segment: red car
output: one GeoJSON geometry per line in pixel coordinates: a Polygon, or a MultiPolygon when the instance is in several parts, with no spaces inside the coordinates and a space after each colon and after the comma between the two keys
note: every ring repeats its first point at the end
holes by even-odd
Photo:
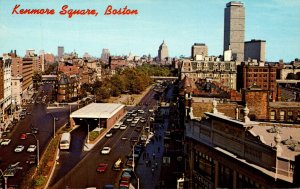
{"type": "Polygon", "coordinates": [[[99,173],[104,172],[105,172],[105,171],[107,168],[108,164],[104,163],[99,163],[97,168],[97,172],[101,172],[99,173]]]}
{"type": "Polygon", "coordinates": [[[20,139],[25,140],[23,139],[27,139],[27,134],[24,133],[20,135],[20,139]]]}

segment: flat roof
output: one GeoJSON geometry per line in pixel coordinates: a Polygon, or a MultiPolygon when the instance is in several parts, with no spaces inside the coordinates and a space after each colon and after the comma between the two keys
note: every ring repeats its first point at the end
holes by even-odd
{"type": "Polygon", "coordinates": [[[72,113],[71,113],[70,117],[73,118],[110,118],[116,113],[120,110],[125,107],[123,104],[111,103],[92,103],[88,105],[72,113]]]}

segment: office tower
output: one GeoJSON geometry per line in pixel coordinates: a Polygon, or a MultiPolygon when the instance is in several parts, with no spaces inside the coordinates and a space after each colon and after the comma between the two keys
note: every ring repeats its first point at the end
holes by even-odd
{"type": "Polygon", "coordinates": [[[106,62],[108,62],[110,56],[110,52],[109,49],[104,48],[102,49],[101,60],[102,60],[106,62]]]}
{"type": "Polygon", "coordinates": [[[193,58],[195,60],[203,60],[204,58],[204,57],[208,56],[208,47],[203,43],[194,43],[194,44],[191,49],[191,58],[193,58]]]}
{"type": "Polygon", "coordinates": [[[259,63],[260,61],[265,62],[266,54],[266,41],[264,40],[257,40],[253,39],[250,41],[246,41],[245,43],[244,58],[246,62],[249,59],[256,59],[259,63]]]}
{"type": "Polygon", "coordinates": [[[165,61],[166,59],[167,57],[168,59],[168,48],[165,42],[163,40],[163,42],[159,47],[158,53],[158,57],[159,61],[165,61]]]}
{"type": "Polygon", "coordinates": [[[64,53],[64,47],[62,46],[58,46],[58,56],[59,60],[63,55],[64,53]]]}
{"type": "Polygon", "coordinates": [[[242,2],[235,2],[233,1],[226,4],[225,12],[224,17],[224,51],[231,49],[232,51],[233,60],[242,61],[244,61],[244,47],[245,25],[245,10],[242,2]]]}

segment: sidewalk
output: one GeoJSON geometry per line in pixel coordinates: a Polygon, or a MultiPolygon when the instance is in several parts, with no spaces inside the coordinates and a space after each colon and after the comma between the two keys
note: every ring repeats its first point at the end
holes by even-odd
{"type": "Polygon", "coordinates": [[[139,178],[140,182],[140,188],[143,189],[154,189],[159,187],[162,161],[163,154],[164,148],[164,144],[163,140],[164,136],[164,132],[167,127],[168,123],[164,122],[163,127],[161,127],[155,130],[155,134],[152,139],[151,141],[146,147],[143,153],[140,158],[136,169],[136,173],[139,178]]]}

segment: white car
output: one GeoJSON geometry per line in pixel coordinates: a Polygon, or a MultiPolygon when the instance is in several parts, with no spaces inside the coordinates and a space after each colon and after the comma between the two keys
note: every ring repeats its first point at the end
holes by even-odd
{"type": "Polygon", "coordinates": [[[133,119],[131,118],[127,118],[126,121],[129,122],[133,121],[133,119]]]}
{"type": "Polygon", "coordinates": [[[120,124],[115,124],[113,128],[114,129],[119,129],[120,128],[120,124]]]}
{"type": "Polygon", "coordinates": [[[111,148],[109,147],[103,147],[102,151],[101,149],[101,154],[109,154],[111,150],[111,148]]]}
{"type": "Polygon", "coordinates": [[[104,136],[108,138],[112,137],[112,132],[108,132],[108,133],[104,136]]]}
{"type": "Polygon", "coordinates": [[[36,149],[36,145],[30,145],[27,150],[27,152],[34,152],[36,149]]]}
{"type": "Polygon", "coordinates": [[[1,141],[1,145],[4,145],[2,146],[7,145],[11,142],[11,139],[4,139],[1,141]]]}
{"type": "Polygon", "coordinates": [[[25,147],[23,145],[19,145],[13,150],[16,152],[22,152],[23,151],[25,147]]]}
{"type": "Polygon", "coordinates": [[[128,127],[125,125],[121,125],[120,128],[120,130],[124,130],[128,127]]]}

